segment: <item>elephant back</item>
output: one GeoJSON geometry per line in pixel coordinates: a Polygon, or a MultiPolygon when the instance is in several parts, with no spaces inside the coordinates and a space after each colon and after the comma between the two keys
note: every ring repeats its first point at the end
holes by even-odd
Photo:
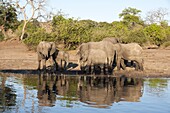
{"type": "Polygon", "coordinates": [[[102,40],[103,41],[107,41],[112,43],[113,44],[119,43],[120,41],[120,39],[118,38],[111,37],[107,37],[102,40]]]}

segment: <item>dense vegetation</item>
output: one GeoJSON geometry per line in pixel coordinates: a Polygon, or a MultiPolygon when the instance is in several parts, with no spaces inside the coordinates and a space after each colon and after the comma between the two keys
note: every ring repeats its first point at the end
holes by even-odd
{"type": "MultiPolygon", "coordinates": [[[[141,18],[138,14],[142,12],[141,11],[137,9],[129,7],[129,8],[124,9],[121,14],[118,14],[122,21],[113,21],[112,23],[102,22],[98,22],[90,20],[79,20],[72,18],[68,18],[63,15],[64,14],[59,14],[55,15],[51,21],[45,22],[39,22],[36,20],[34,20],[28,23],[26,29],[23,41],[25,43],[31,48],[35,48],[38,43],[43,40],[48,41],[53,41],[57,43],[55,44],[64,44],[66,49],[74,49],[82,43],[84,42],[95,41],[99,41],[106,37],[113,37],[120,38],[120,40],[124,43],[136,42],[143,46],[153,44],[159,46],[165,46],[165,47],[170,45],[170,27],[166,21],[162,21],[158,23],[146,24],[141,18]]],[[[18,22],[16,19],[16,15],[15,11],[17,11],[12,6],[8,7],[6,7],[2,5],[0,5],[0,9],[4,9],[0,11],[0,26],[5,26],[5,30],[12,29],[14,30],[18,37],[21,35],[23,25],[23,21],[18,22]],[[9,14],[14,18],[13,19],[5,22],[3,17],[8,17],[10,10],[12,13],[9,14]],[[8,26],[11,25],[13,26],[8,26]]],[[[0,33],[0,40],[4,39],[4,35],[1,30],[0,33]]]]}

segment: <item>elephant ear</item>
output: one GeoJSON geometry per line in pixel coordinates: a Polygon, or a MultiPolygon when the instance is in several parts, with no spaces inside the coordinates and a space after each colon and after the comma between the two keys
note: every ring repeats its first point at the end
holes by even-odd
{"type": "Polygon", "coordinates": [[[56,51],[56,46],[54,42],[50,42],[51,44],[50,56],[51,55],[53,55],[56,51]]]}
{"type": "Polygon", "coordinates": [[[37,53],[42,53],[43,49],[42,44],[42,42],[40,42],[37,47],[37,53]]]}

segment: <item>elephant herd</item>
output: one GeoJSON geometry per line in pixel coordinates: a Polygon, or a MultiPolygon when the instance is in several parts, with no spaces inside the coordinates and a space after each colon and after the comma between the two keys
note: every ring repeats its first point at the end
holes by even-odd
{"type": "MultiPolygon", "coordinates": [[[[143,49],[142,48],[139,44],[135,43],[131,43],[125,44],[119,42],[121,41],[116,38],[108,37],[106,39],[105,37],[102,41],[96,42],[92,42],[82,43],[77,49],[78,63],[80,67],[81,71],[90,74],[92,74],[100,72],[105,74],[112,73],[115,67],[117,67],[117,71],[121,69],[121,67],[124,71],[129,63],[132,65],[129,65],[135,67],[135,70],[139,70],[143,71],[143,62],[142,53],[143,49]]],[[[43,69],[46,69],[46,61],[50,58],[52,58],[53,63],[56,70],[58,69],[58,65],[56,61],[56,59],[60,59],[62,65],[62,61],[64,61],[64,70],[66,70],[68,65],[69,59],[69,55],[67,52],[56,49],[56,46],[54,42],[49,42],[41,41],[37,47],[38,61],[38,69],[40,69],[41,61],[43,65],[43,69]]]]}
{"type": "Polygon", "coordinates": [[[77,54],[78,54],[79,58],[79,62],[81,69],[87,73],[95,73],[97,69],[98,70],[102,73],[112,72],[115,66],[116,68],[117,66],[117,70],[119,70],[122,68],[124,71],[126,68],[126,66],[129,61],[132,63],[132,66],[135,65],[135,69],[138,70],[143,70],[143,64],[142,53],[143,49],[142,48],[139,44],[135,43],[122,44],[117,38],[113,38],[107,37],[108,38],[104,38],[102,41],[96,42],[90,42],[84,43],[79,46],[77,54]]]}

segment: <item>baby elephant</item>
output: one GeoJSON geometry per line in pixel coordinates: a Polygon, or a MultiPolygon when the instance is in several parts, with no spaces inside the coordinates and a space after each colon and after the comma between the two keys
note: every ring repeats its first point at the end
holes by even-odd
{"type": "Polygon", "coordinates": [[[62,50],[59,51],[58,49],[57,59],[60,63],[59,62],[60,69],[64,70],[62,69],[66,70],[67,70],[67,69],[69,62],[69,53],[65,51],[60,51],[62,50]]]}

